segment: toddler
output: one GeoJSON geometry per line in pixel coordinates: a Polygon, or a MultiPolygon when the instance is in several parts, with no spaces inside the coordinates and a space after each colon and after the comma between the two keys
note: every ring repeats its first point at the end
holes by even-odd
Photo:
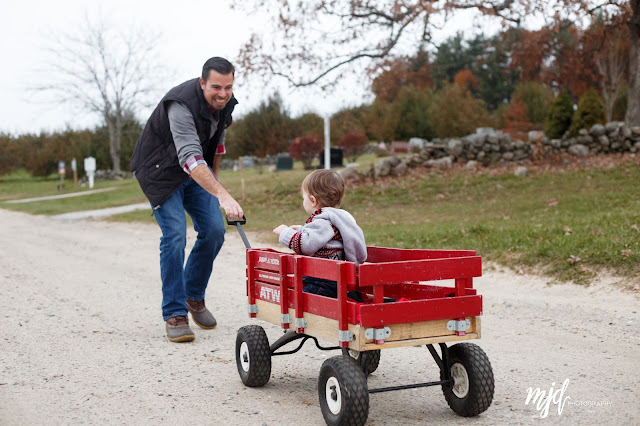
{"type": "MultiPolygon", "coordinates": [[[[366,260],[367,252],[363,233],[351,214],[339,208],[344,197],[345,183],[339,174],[331,170],[322,169],[314,171],[303,180],[301,187],[303,202],[303,207],[310,216],[304,226],[295,225],[291,226],[281,225],[272,231],[278,236],[280,242],[298,254],[337,260],[345,260],[361,264],[366,260]]],[[[304,291],[330,297],[337,298],[337,287],[336,282],[312,277],[303,277],[304,291]]],[[[359,300],[359,292],[349,292],[349,297],[359,300]]]]}

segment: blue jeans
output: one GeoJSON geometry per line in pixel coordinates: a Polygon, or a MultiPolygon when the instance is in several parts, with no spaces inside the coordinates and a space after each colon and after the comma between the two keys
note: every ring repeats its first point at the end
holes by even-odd
{"type": "Polygon", "coordinates": [[[186,299],[195,300],[203,300],[212,269],[213,263],[224,241],[225,227],[217,198],[206,191],[190,177],[158,209],[152,210],[162,232],[160,243],[160,264],[163,296],[162,311],[164,320],[181,315],[187,315],[186,299]],[[186,228],[186,220],[185,211],[189,214],[198,235],[185,266],[186,228]]]}

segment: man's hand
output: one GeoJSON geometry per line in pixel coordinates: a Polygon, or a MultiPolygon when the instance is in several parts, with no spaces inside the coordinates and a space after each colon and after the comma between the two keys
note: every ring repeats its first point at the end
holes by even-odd
{"type": "Polygon", "coordinates": [[[224,209],[225,213],[231,222],[232,221],[241,220],[244,215],[242,208],[236,200],[227,193],[218,197],[220,206],[224,209]]]}
{"type": "Polygon", "coordinates": [[[190,176],[201,186],[210,193],[216,197],[217,197],[221,208],[223,208],[230,221],[242,220],[244,214],[242,208],[236,201],[217,180],[209,168],[205,165],[202,164],[195,167],[192,171],[190,176]]]}

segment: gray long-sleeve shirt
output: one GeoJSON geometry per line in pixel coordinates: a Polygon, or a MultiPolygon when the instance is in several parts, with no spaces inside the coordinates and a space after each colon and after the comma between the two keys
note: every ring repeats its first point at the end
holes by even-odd
{"type": "MultiPolygon", "coordinates": [[[[192,115],[188,108],[179,102],[174,101],[169,103],[167,110],[170,126],[180,165],[186,173],[190,173],[196,165],[205,163],[203,156],[203,151],[195,126],[194,120],[192,115]]],[[[210,131],[210,137],[214,136],[218,123],[218,116],[216,114],[212,116],[212,123],[210,131]]],[[[224,142],[226,133],[226,129],[221,135],[218,147],[224,147],[224,142]]],[[[218,155],[224,151],[217,150],[218,155]]]]}
{"type": "Polygon", "coordinates": [[[363,232],[351,214],[345,210],[329,207],[322,207],[321,213],[313,215],[311,221],[296,230],[292,226],[285,229],[279,234],[279,241],[286,246],[304,255],[313,256],[322,249],[330,250],[343,249],[346,260],[360,264],[366,261],[367,255],[366,245],[363,232]],[[341,239],[334,239],[336,233],[333,226],[339,231],[341,239]]]}

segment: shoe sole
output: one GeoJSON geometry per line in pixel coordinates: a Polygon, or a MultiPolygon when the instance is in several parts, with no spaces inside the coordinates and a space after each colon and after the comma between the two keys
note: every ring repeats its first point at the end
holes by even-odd
{"type": "Polygon", "coordinates": [[[168,337],[168,339],[172,342],[178,343],[187,342],[193,341],[195,339],[195,335],[191,334],[193,335],[186,335],[175,337],[174,338],[168,337]]]}
{"type": "Polygon", "coordinates": [[[208,330],[216,328],[217,324],[217,322],[215,325],[211,326],[205,326],[197,322],[193,316],[193,314],[192,313],[192,318],[193,322],[201,328],[204,329],[208,330]]]}

